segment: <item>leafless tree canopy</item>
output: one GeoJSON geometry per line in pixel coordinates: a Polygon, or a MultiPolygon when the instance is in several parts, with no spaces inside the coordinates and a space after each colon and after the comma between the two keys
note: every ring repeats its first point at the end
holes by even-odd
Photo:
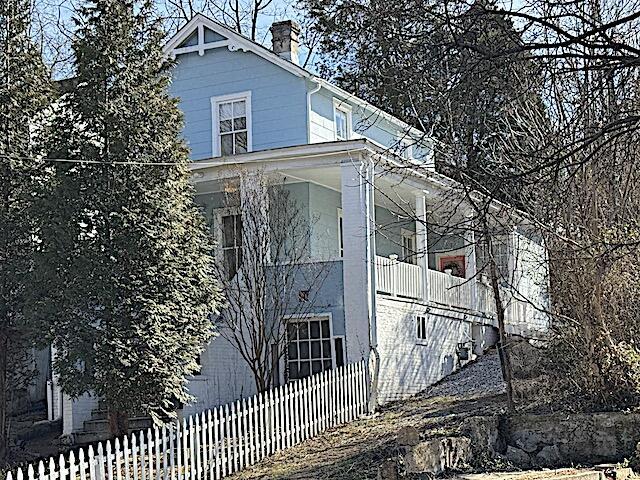
{"type": "MultiPolygon", "coordinates": [[[[225,195],[226,213],[235,213],[225,218],[235,216],[233,229],[240,239],[240,247],[219,262],[218,276],[222,279],[227,305],[220,317],[222,324],[221,333],[237,350],[250,368],[259,391],[264,391],[278,382],[279,364],[286,352],[287,332],[287,318],[303,318],[314,312],[319,293],[330,270],[330,264],[310,257],[310,242],[314,220],[308,217],[281,179],[268,178],[263,172],[241,172],[239,185],[230,184],[225,195]]],[[[230,226],[219,225],[228,232],[230,226]]]]}

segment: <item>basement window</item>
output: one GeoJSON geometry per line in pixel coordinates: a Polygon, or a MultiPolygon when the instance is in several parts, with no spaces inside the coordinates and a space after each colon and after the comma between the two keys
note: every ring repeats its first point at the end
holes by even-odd
{"type": "Polygon", "coordinates": [[[427,340],[427,316],[423,315],[416,316],[417,340],[427,340]]]}

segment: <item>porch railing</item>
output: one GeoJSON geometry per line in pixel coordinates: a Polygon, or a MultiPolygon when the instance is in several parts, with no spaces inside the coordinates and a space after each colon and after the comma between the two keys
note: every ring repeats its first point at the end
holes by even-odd
{"type": "Polygon", "coordinates": [[[462,308],[473,309],[474,305],[473,299],[474,297],[475,279],[470,280],[433,270],[428,270],[429,300],[440,304],[462,308]]]}
{"type": "Polygon", "coordinates": [[[414,299],[422,299],[423,295],[423,281],[421,273],[421,267],[411,264],[399,261],[396,259],[381,257],[376,257],[376,287],[378,292],[388,294],[399,297],[414,299]]]}

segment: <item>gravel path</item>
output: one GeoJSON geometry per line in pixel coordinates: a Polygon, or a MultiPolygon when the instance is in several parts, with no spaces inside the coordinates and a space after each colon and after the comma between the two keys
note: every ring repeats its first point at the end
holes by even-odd
{"type": "Polygon", "coordinates": [[[354,480],[376,479],[377,464],[395,454],[395,435],[401,427],[409,425],[418,428],[424,438],[458,434],[466,417],[499,412],[504,408],[504,396],[499,363],[496,353],[484,356],[420,394],[410,399],[393,403],[371,418],[363,419],[327,432],[315,438],[266,459],[259,464],[236,475],[233,479],[250,479],[327,480],[331,479],[354,480]]]}
{"type": "Polygon", "coordinates": [[[440,396],[454,396],[458,397],[481,396],[497,395],[505,392],[505,386],[502,377],[499,359],[497,353],[492,353],[480,357],[473,363],[458,371],[426,390],[421,396],[431,397],[440,396]]]}

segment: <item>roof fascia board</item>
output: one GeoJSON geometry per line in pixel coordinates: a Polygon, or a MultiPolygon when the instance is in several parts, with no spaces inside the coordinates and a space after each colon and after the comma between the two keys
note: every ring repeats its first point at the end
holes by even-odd
{"type": "Polygon", "coordinates": [[[217,167],[227,165],[241,165],[247,163],[280,161],[292,159],[323,157],[334,155],[355,154],[368,150],[368,146],[365,140],[360,139],[347,142],[332,142],[302,145],[300,146],[288,147],[257,151],[234,156],[213,158],[209,160],[203,160],[191,162],[190,167],[191,171],[198,171],[213,167],[217,167]]]}

